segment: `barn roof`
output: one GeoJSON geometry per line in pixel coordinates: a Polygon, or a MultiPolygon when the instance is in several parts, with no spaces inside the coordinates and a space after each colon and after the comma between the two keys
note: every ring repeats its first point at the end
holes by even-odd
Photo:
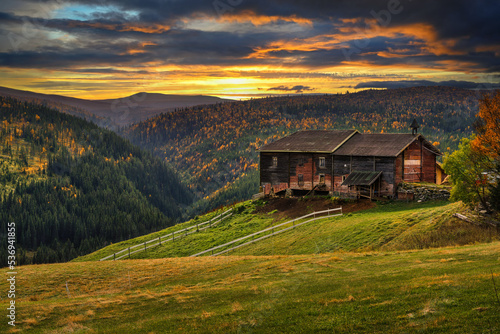
{"type": "Polygon", "coordinates": [[[376,171],[353,171],[345,180],[342,184],[343,187],[344,185],[351,186],[356,185],[365,186],[369,186],[371,185],[381,176],[382,172],[376,171]]]}
{"type": "Polygon", "coordinates": [[[307,130],[296,132],[286,137],[280,139],[272,143],[265,145],[259,149],[262,152],[307,152],[332,153],[356,133],[359,133],[355,130],[307,130]]]}
{"type": "Polygon", "coordinates": [[[353,136],[337,150],[335,151],[335,155],[360,156],[373,156],[396,157],[403,151],[413,142],[421,137],[424,143],[424,147],[437,155],[441,155],[441,152],[425,139],[422,135],[402,134],[362,134],[358,133],[353,136]]]}

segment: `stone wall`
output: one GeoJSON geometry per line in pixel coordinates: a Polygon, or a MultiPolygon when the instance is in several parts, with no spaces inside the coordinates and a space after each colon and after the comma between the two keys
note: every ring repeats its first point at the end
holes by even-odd
{"type": "Polygon", "coordinates": [[[412,198],[417,201],[422,202],[430,200],[448,200],[450,196],[450,189],[431,185],[427,185],[415,183],[401,183],[398,187],[398,198],[404,200],[406,199],[411,200],[412,198]]]}

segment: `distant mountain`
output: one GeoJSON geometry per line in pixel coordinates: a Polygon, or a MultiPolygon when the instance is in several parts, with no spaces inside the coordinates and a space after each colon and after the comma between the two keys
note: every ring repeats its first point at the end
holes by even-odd
{"type": "MultiPolygon", "coordinates": [[[[40,263],[66,261],[110,244],[171,226],[185,218],[185,208],[192,203],[193,193],[180,180],[176,173],[164,161],[141,149],[109,130],[103,129],[80,118],[61,113],[45,106],[0,96],[0,248],[7,249],[6,222],[15,222],[17,234],[17,246],[20,264],[29,262],[40,263]]],[[[0,260],[6,263],[6,252],[0,252],[0,260]]]]}
{"type": "Polygon", "coordinates": [[[170,95],[155,93],[149,93],[143,92],[119,99],[91,100],[81,99],[57,95],[50,95],[13,89],[4,87],[0,87],[0,95],[5,96],[9,96],[28,101],[45,104],[58,110],[76,116],[90,120],[101,126],[114,129],[125,126],[148,119],[162,113],[170,112],[180,108],[190,107],[198,105],[206,105],[232,101],[234,100],[222,99],[217,97],[200,95],[170,95]]]}

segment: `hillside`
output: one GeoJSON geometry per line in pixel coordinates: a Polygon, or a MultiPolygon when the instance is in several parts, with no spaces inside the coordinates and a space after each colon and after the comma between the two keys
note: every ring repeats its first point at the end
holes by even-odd
{"type": "Polygon", "coordinates": [[[421,126],[420,131],[443,152],[450,152],[456,148],[461,138],[470,135],[477,110],[478,92],[447,87],[419,87],[403,89],[365,91],[353,94],[333,95],[309,95],[289,97],[277,97],[189,108],[158,116],[123,130],[122,134],[133,142],[153,152],[170,163],[174,168],[182,173],[184,182],[203,200],[197,203],[197,210],[201,211],[248,198],[258,191],[258,154],[256,150],[263,145],[298,130],[309,129],[342,129],[355,128],[362,132],[408,132],[411,121],[415,118],[421,126]]]}
{"type": "MultiPolygon", "coordinates": [[[[58,333],[79,332],[102,333],[324,333],[476,333],[480,332],[493,333],[500,332],[498,292],[494,289],[500,285],[500,241],[495,243],[414,251],[316,254],[285,256],[226,256],[211,258],[175,258],[152,260],[135,260],[55,264],[39,266],[23,266],[19,268],[16,299],[16,328],[10,328],[5,321],[0,322],[0,331],[6,333],[58,333]]],[[[0,290],[8,291],[6,279],[0,281],[0,290]]],[[[0,306],[3,310],[7,308],[8,299],[1,299],[0,306]]],[[[6,269],[1,274],[6,277],[6,269]]]]}
{"type": "MultiPolygon", "coordinates": [[[[232,216],[213,227],[187,236],[176,237],[175,241],[164,242],[163,244],[132,255],[131,259],[147,259],[190,256],[197,253],[312,212],[342,206],[344,215],[318,220],[258,242],[232,251],[230,255],[295,255],[324,253],[338,251],[390,251],[461,245],[477,242],[489,242],[500,239],[500,231],[490,226],[477,226],[455,219],[451,215],[463,209],[463,205],[459,203],[440,202],[375,204],[369,201],[349,202],[320,198],[308,199],[274,199],[243,202],[235,205],[232,216]]],[[[75,261],[97,261],[123,249],[168,235],[183,228],[201,223],[214,216],[215,212],[152,234],[114,244],[83,257],[75,259],[75,261]]]]}
{"type": "Polygon", "coordinates": [[[114,129],[125,126],[148,119],[161,113],[171,112],[178,108],[190,107],[198,105],[213,104],[233,101],[216,97],[199,95],[170,95],[155,93],[148,93],[144,92],[135,94],[130,96],[116,99],[96,100],[88,100],[56,95],[50,95],[0,87],[0,95],[12,97],[30,102],[45,104],[62,112],[66,112],[72,115],[84,118],[90,120],[103,127],[114,129]]]}
{"type": "MultiPolygon", "coordinates": [[[[18,235],[19,263],[37,263],[67,261],[77,256],[89,253],[108,244],[162,229],[184,219],[185,209],[192,201],[193,194],[180,183],[178,176],[171,168],[150,153],[140,149],[110,131],[102,129],[82,119],[43,106],[0,96],[0,231],[1,247],[6,247],[6,223],[15,222],[17,231],[24,231],[18,235]]],[[[7,253],[1,252],[0,261],[5,264],[7,253]]]]}

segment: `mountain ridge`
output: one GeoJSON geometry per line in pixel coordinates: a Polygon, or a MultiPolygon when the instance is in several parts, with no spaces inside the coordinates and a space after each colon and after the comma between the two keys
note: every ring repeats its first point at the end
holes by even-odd
{"type": "Polygon", "coordinates": [[[179,108],[194,107],[192,106],[221,103],[233,101],[212,96],[202,95],[186,95],[140,92],[124,97],[112,99],[98,99],[94,100],[77,98],[60,95],[38,93],[30,91],[20,90],[0,86],[0,95],[9,96],[32,102],[44,102],[67,105],[72,108],[65,110],[60,106],[61,111],[80,117],[86,118],[101,126],[108,128],[115,129],[148,119],[162,113],[167,113],[179,108]]]}

